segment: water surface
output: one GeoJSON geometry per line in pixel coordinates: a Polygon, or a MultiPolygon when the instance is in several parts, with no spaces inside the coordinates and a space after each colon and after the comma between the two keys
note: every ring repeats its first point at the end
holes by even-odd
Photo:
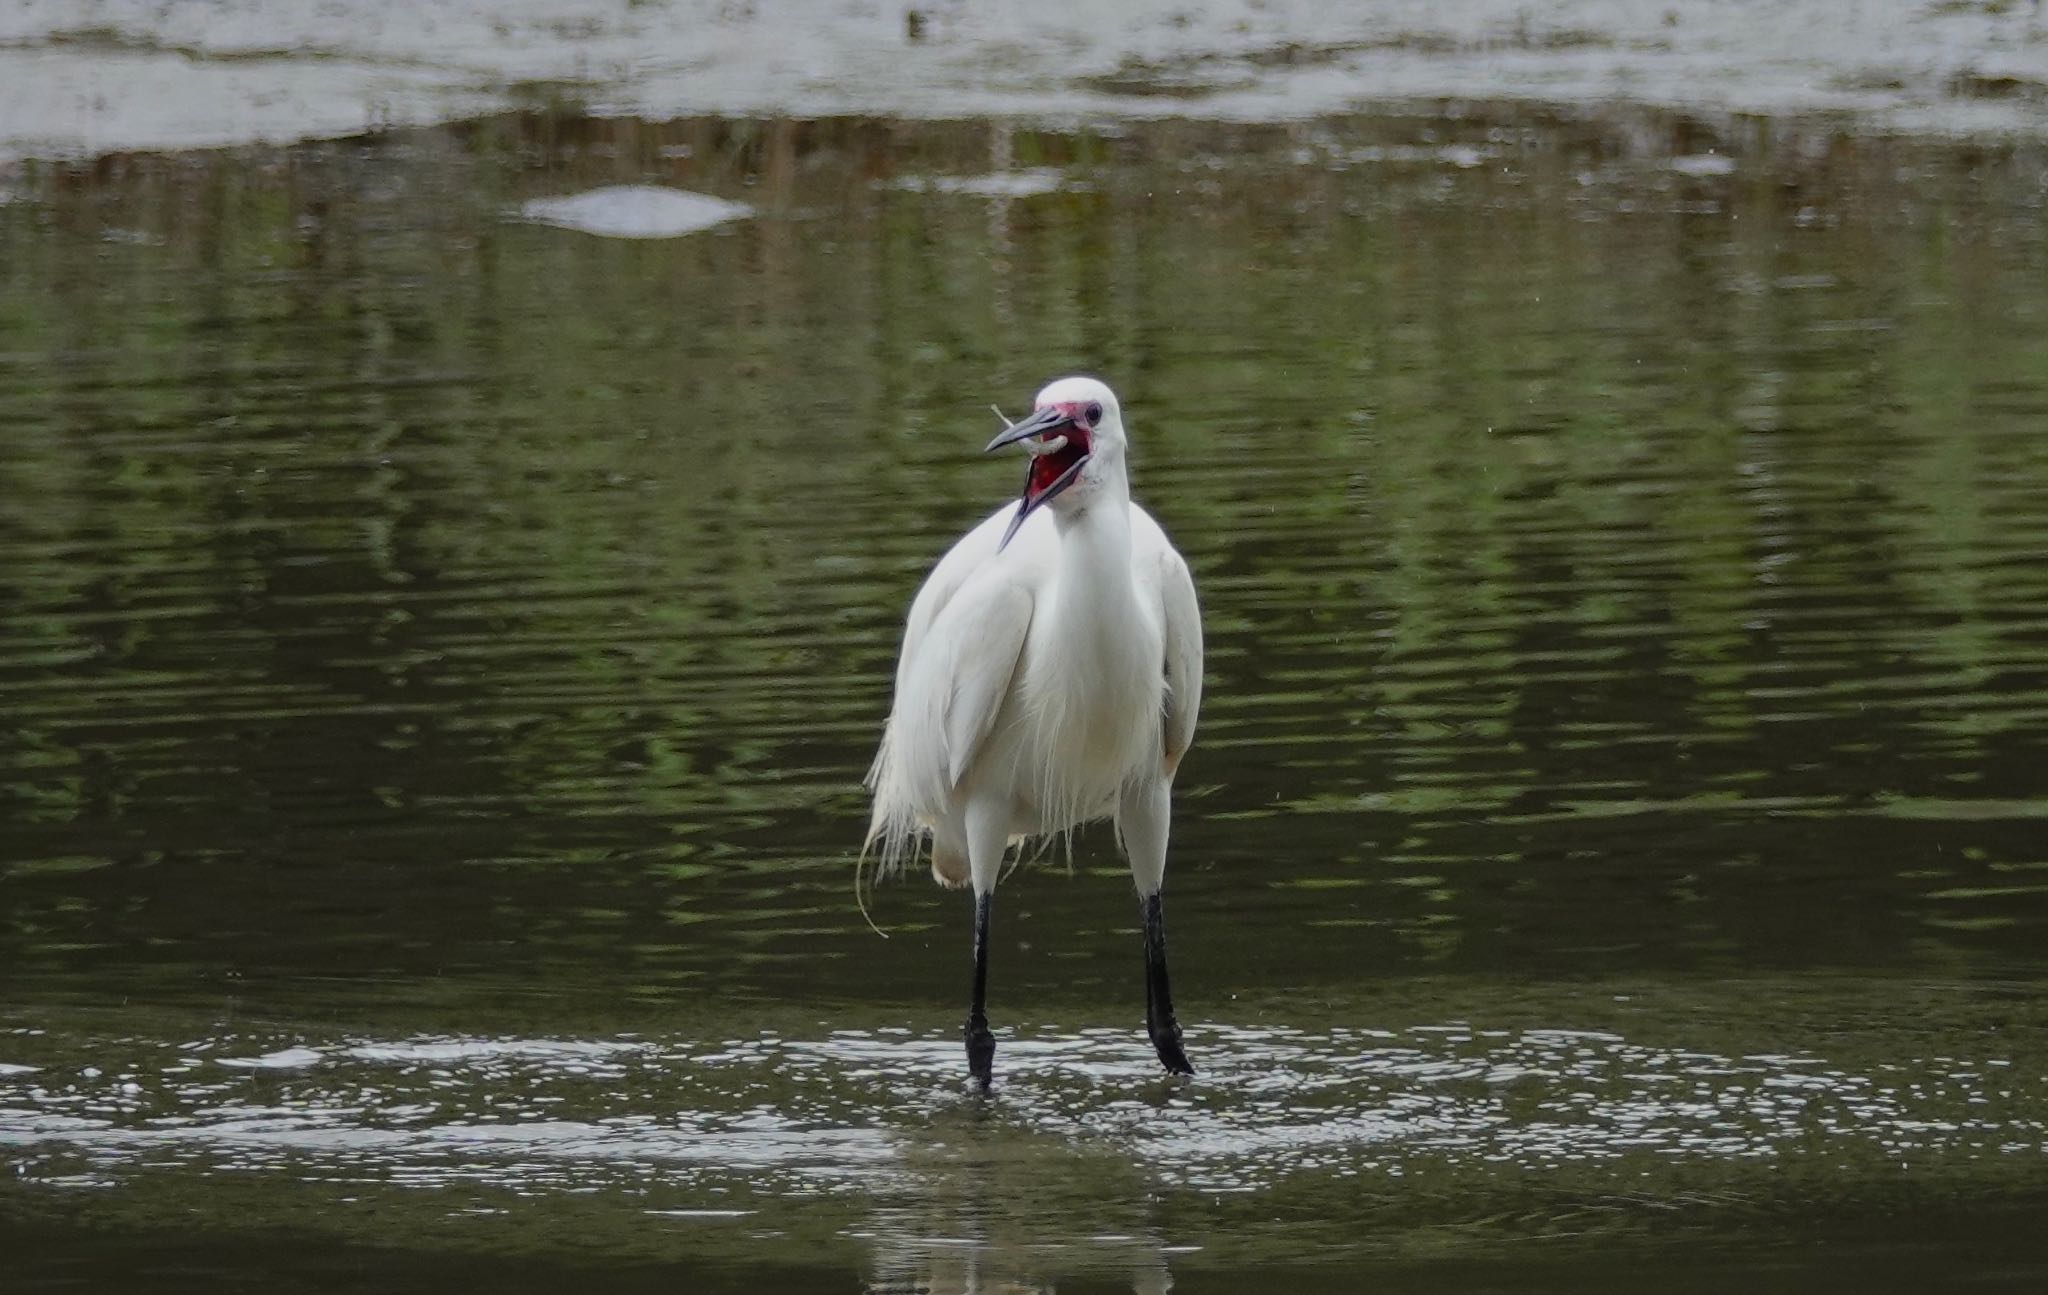
{"type": "Polygon", "coordinates": [[[408,1285],[579,1280],[804,1289],[1227,1288],[1286,1264],[1308,1285],[2039,1287],[2048,1258],[2030,1223],[2048,1201],[2048,795],[2047,151],[1867,137],[1830,124],[1468,106],[1270,126],[1167,122],[1060,130],[861,119],[632,121],[549,111],[316,145],[17,167],[0,210],[0,1229],[31,1283],[146,1276],[160,1289],[210,1288],[239,1267],[408,1285]],[[978,453],[994,415],[1076,367],[1116,384],[1133,423],[1135,488],[1187,553],[1204,596],[1210,670],[1202,731],[1183,773],[1168,894],[1194,1083],[1164,1080],[1144,1044],[1136,907],[1106,831],[1022,870],[999,895],[992,998],[1001,1085],[985,1102],[962,1085],[967,905],[916,877],[877,892],[874,935],[853,905],[853,860],[902,609],[935,554],[1016,485],[978,453]],[[754,214],[674,239],[624,241],[519,220],[527,202],[636,183],[744,203],[754,214]]]}

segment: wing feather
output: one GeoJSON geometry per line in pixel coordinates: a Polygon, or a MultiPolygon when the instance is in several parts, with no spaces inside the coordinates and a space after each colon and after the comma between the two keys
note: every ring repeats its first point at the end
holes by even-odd
{"type": "Polygon", "coordinates": [[[958,540],[933,569],[916,595],[907,619],[897,667],[896,693],[901,696],[908,675],[915,668],[925,639],[935,621],[974,574],[986,567],[999,551],[1001,538],[1007,527],[1015,505],[1000,508],[958,540]]]}
{"type": "Polygon", "coordinates": [[[1163,720],[1164,760],[1170,777],[1193,742],[1203,691],[1204,649],[1198,600],[1190,572],[1182,558],[1169,548],[1162,559],[1161,586],[1164,609],[1164,648],[1167,691],[1163,720]]]}
{"type": "MultiPolygon", "coordinates": [[[[885,863],[905,858],[921,827],[942,810],[994,729],[1016,672],[1032,616],[1033,597],[1015,566],[995,561],[1012,508],[1000,509],[958,542],[935,567],[915,599],[906,624],[890,718],[867,781],[875,796],[869,842],[880,841],[885,863]]],[[[1023,543],[1032,529],[1028,524],[1013,543],[1023,543]]]]}
{"type": "Polygon", "coordinates": [[[1163,755],[1167,775],[1171,777],[1194,740],[1203,689],[1204,649],[1199,603],[1189,567],[1148,512],[1133,505],[1133,541],[1140,572],[1149,567],[1160,599],[1166,693],[1162,721],[1163,755]]]}
{"type": "Polygon", "coordinates": [[[948,790],[958,787],[995,724],[1012,684],[1032,618],[1033,600],[1027,589],[1013,582],[990,581],[967,591],[934,629],[933,646],[943,645],[949,661],[941,676],[952,681],[944,700],[942,723],[948,790]]]}

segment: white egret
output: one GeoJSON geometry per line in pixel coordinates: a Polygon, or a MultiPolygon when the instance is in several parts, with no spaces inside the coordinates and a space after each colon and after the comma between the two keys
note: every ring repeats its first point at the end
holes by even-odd
{"type": "Polygon", "coordinates": [[[1083,823],[1111,816],[1134,877],[1143,919],[1148,1034],[1165,1069],[1191,1075],[1173,1010],[1166,963],[1161,899],[1174,775],[1194,736],[1202,688],[1203,646],[1196,592],[1186,564],[1151,516],[1129,498],[1124,427],[1115,393],[1092,377],[1066,377],[1039,392],[1032,414],[995,436],[987,450],[1020,443],[1031,455],[1023,494],[962,537],[934,568],[911,606],[898,665],[891,715],[867,782],[875,797],[867,840],[888,867],[914,857],[928,838],[934,878],[952,888],[971,882],[974,899],[973,982],[965,1035],[970,1072],[983,1088],[990,1083],[995,1042],[984,1014],[991,900],[1007,850],[1031,837],[1068,833],[1083,823]]]}

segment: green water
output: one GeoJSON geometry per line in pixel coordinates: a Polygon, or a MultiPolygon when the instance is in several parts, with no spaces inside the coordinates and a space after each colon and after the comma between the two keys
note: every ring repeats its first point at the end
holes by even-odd
{"type": "Polygon", "coordinates": [[[1067,131],[867,120],[635,122],[556,111],[289,149],[23,165],[0,190],[0,1238],[20,1288],[365,1282],[393,1288],[1239,1289],[1284,1268],[1302,1289],[2040,1289],[2048,1271],[2048,412],[2048,148],[1868,138],[1821,124],[1471,108],[1266,127],[1165,122],[1067,131]],[[916,877],[879,889],[871,933],[853,903],[854,858],[902,611],[931,560],[1016,484],[979,446],[1046,378],[1082,368],[1118,386],[1132,427],[1134,488],[1186,552],[1204,597],[1210,668],[1201,733],[1181,775],[1169,885],[1177,997],[1197,1080],[1167,1081],[1144,1039],[1137,909],[1106,830],[1025,869],[998,894],[991,992],[999,1087],[984,1101],[964,1084],[968,904],[916,877]],[[749,202],[757,216],[673,241],[617,241],[513,220],[526,199],[643,180],[749,202]],[[1023,171],[1017,196],[941,182],[1023,171]]]}

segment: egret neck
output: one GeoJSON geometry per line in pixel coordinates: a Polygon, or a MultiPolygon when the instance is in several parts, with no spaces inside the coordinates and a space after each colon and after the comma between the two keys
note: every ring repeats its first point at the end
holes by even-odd
{"type": "Polygon", "coordinates": [[[1081,813],[1101,811],[1102,799],[1118,789],[1103,778],[1152,763],[1151,750],[1159,741],[1160,644],[1158,627],[1140,609],[1132,574],[1128,479],[1121,460],[1107,465],[1092,497],[1079,507],[1052,510],[1060,535],[1059,554],[1045,615],[1045,633],[1027,646],[1028,693],[1047,716],[1055,747],[1050,765],[1073,781],[1057,807],[1070,822],[1081,813]],[[1134,701],[1150,696],[1152,704],[1138,707],[1134,701]]]}

